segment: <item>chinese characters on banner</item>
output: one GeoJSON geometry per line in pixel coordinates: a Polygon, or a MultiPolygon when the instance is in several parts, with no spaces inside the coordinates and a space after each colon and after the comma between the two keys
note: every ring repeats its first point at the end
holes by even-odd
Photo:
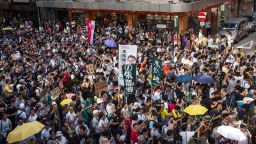
{"type": "Polygon", "coordinates": [[[125,91],[125,95],[127,98],[128,103],[132,103],[133,102],[132,99],[135,100],[134,94],[135,94],[136,77],[136,64],[126,64],[128,65],[123,65],[122,67],[124,82],[125,91]]]}
{"type": "Polygon", "coordinates": [[[162,79],[163,70],[162,65],[162,60],[158,59],[155,59],[154,57],[152,64],[152,85],[155,86],[159,85],[160,84],[160,80],[162,79]]]}
{"type": "Polygon", "coordinates": [[[119,86],[124,86],[124,81],[123,77],[122,66],[128,64],[136,64],[137,58],[137,45],[119,45],[119,73],[118,80],[119,86]]]}

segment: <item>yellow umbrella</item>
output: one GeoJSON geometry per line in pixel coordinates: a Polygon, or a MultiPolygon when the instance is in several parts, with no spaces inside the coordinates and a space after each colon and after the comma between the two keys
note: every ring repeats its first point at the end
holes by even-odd
{"type": "Polygon", "coordinates": [[[33,121],[33,122],[24,123],[23,125],[17,127],[12,131],[8,134],[7,138],[7,142],[9,143],[13,143],[21,141],[41,131],[44,127],[44,125],[37,121],[33,121]]]}
{"type": "Polygon", "coordinates": [[[203,106],[199,105],[190,105],[183,110],[183,111],[190,115],[203,115],[209,110],[203,106]]]}
{"type": "Polygon", "coordinates": [[[65,100],[61,101],[60,105],[62,105],[62,106],[70,103],[74,101],[71,99],[63,99],[65,100]]]}
{"type": "Polygon", "coordinates": [[[14,29],[10,27],[6,27],[2,29],[5,31],[12,30],[14,29]]]}

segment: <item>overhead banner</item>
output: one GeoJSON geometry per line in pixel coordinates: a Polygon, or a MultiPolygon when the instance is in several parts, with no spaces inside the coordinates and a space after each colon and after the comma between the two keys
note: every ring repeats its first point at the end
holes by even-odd
{"type": "Polygon", "coordinates": [[[152,68],[152,85],[155,86],[159,85],[160,83],[161,78],[162,80],[163,69],[162,64],[162,60],[154,58],[153,57],[152,68]]]}
{"type": "Polygon", "coordinates": [[[128,65],[123,65],[122,67],[124,82],[124,92],[127,102],[128,105],[132,103],[136,102],[135,94],[136,78],[136,64],[126,64],[128,65]]]}
{"type": "Polygon", "coordinates": [[[93,40],[94,36],[93,38],[94,35],[95,23],[96,22],[89,19],[86,19],[87,32],[88,44],[93,45],[93,40]]]}
{"type": "Polygon", "coordinates": [[[120,86],[124,86],[124,81],[123,77],[122,66],[128,64],[136,64],[137,58],[137,45],[119,45],[119,71],[118,82],[120,86]]]}

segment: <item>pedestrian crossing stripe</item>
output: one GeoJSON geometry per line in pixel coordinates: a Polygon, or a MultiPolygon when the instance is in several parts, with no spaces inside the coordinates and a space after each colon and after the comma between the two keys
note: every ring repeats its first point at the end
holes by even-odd
{"type": "Polygon", "coordinates": [[[250,41],[248,42],[236,47],[236,48],[247,49],[251,49],[253,45],[253,41],[250,41]]]}

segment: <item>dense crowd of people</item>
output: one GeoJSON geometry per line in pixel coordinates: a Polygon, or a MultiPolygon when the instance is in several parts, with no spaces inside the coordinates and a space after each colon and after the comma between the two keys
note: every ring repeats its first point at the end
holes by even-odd
{"type": "Polygon", "coordinates": [[[232,46],[232,41],[229,37],[199,35],[192,30],[184,31],[180,34],[178,44],[175,38],[176,32],[172,30],[167,30],[161,33],[156,29],[150,31],[140,28],[126,26],[110,27],[95,27],[94,46],[88,45],[86,31],[82,27],[76,24],[63,23],[56,21],[42,20],[43,25],[39,29],[33,26],[33,22],[19,18],[2,18],[0,24],[0,51],[1,55],[0,64],[0,108],[1,112],[0,131],[0,143],[4,143],[10,131],[26,122],[38,121],[45,125],[41,132],[17,143],[22,144],[32,143],[47,144],[129,144],[176,144],[183,143],[220,144],[229,143],[246,144],[255,143],[256,130],[255,126],[254,101],[243,104],[237,103],[247,97],[254,99],[256,95],[255,78],[255,63],[256,53],[252,55],[247,55],[240,49],[236,51],[232,46]],[[112,38],[117,44],[130,45],[138,45],[137,70],[136,75],[137,79],[135,96],[136,102],[128,104],[123,93],[123,87],[118,86],[118,48],[110,48],[104,45],[104,40],[112,38]],[[151,84],[152,76],[151,72],[152,56],[159,58],[163,61],[163,77],[159,86],[152,88],[151,84]],[[242,141],[236,141],[225,138],[217,132],[217,128],[222,125],[236,127],[247,137],[242,141]],[[200,84],[193,80],[185,83],[175,81],[177,76],[186,75],[193,77],[199,74],[206,74],[214,78],[215,83],[207,84],[200,84]],[[182,111],[191,104],[199,104],[209,109],[203,116],[191,116],[182,111]],[[96,91],[98,82],[107,82],[108,86],[99,92],[96,91]],[[71,103],[64,105],[60,103],[67,98],[72,99],[71,103]],[[89,72],[89,64],[93,64],[94,73],[89,72]],[[57,88],[61,91],[56,95],[51,92],[57,88]],[[7,30],[2,29],[6,27],[12,28],[7,30]]]}

